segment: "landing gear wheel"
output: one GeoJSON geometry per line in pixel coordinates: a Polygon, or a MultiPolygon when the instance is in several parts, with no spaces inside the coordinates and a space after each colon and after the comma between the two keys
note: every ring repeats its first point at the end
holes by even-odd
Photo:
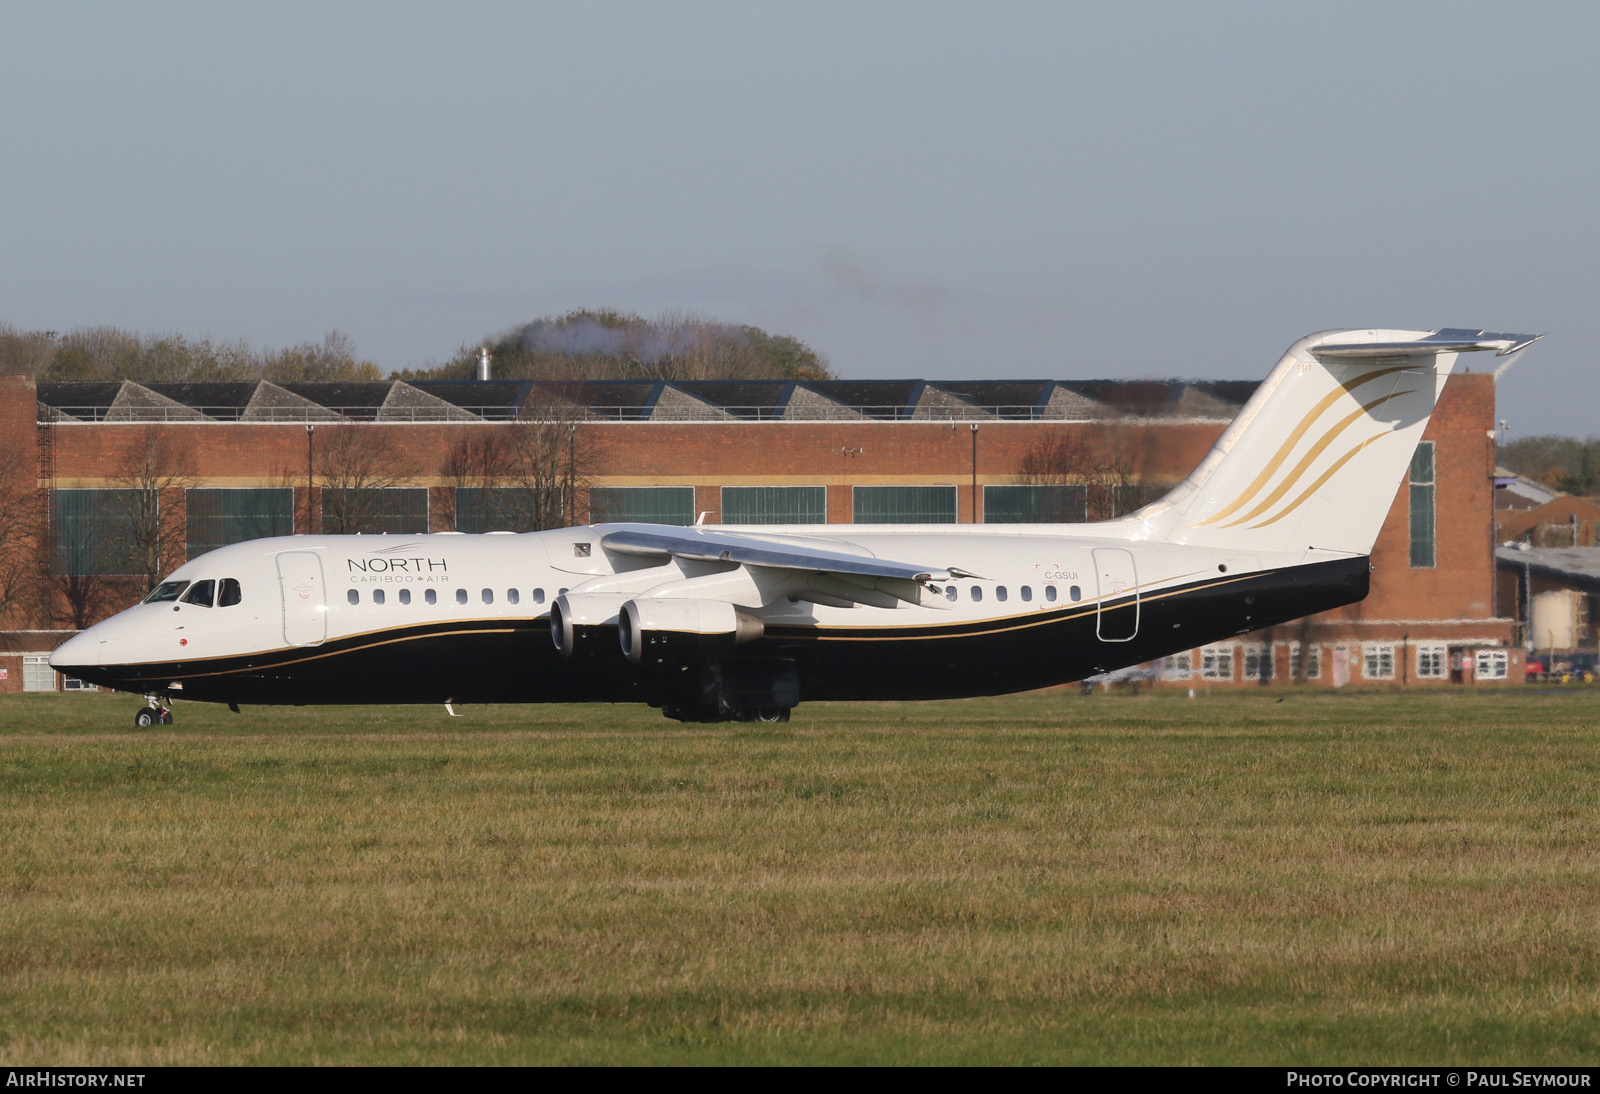
{"type": "Polygon", "coordinates": [[[756,713],[756,721],[763,723],[786,723],[790,721],[790,710],[786,708],[763,708],[756,713]]]}
{"type": "Polygon", "coordinates": [[[173,725],[173,717],[170,709],[161,704],[155,696],[147,696],[147,705],[136,713],[134,720],[137,727],[146,728],[155,725],[173,725]]]}

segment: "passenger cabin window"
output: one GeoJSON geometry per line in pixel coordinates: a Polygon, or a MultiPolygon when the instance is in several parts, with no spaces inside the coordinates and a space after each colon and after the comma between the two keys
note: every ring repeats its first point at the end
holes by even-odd
{"type": "Polygon", "coordinates": [[[426,604],[433,605],[437,603],[437,594],[435,589],[430,588],[425,590],[424,596],[426,604]]]}
{"type": "Polygon", "coordinates": [[[411,593],[409,589],[402,589],[398,591],[399,601],[401,605],[409,605],[411,602],[411,593]]]}
{"type": "Polygon", "coordinates": [[[209,579],[193,583],[183,597],[183,602],[197,606],[212,607],[215,593],[215,581],[209,579]]]}
{"type": "Polygon", "coordinates": [[[492,590],[486,588],[481,591],[481,599],[483,604],[488,605],[493,604],[494,600],[494,595],[492,590]]]}
{"type": "Polygon", "coordinates": [[[1008,599],[1008,592],[1007,587],[1002,585],[996,587],[996,600],[1003,602],[1008,599]]]}
{"type": "Polygon", "coordinates": [[[455,600],[458,605],[465,605],[468,601],[468,591],[464,588],[458,588],[456,591],[455,600]]]}
{"type": "Polygon", "coordinates": [[[1075,603],[1081,599],[1081,588],[1077,585],[1071,585],[1069,591],[1069,598],[1075,603]]]}
{"type": "Polygon", "coordinates": [[[239,604],[242,599],[242,590],[238,579],[222,579],[219,592],[218,607],[229,607],[239,604]]]}
{"type": "Polygon", "coordinates": [[[543,604],[545,601],[545,591],[541,588],[535,588],[533,591],[534,604],[543,604]]]}
{"type": "Polygon", "coordinates": [[[385,601],[385,591],[381,589],[375,589],[372,594],[373,602],[379,605],[383,604],[385,601]]]}
{"type": "Polygon", "coordinates": [[[359,604],[359,591],[355,589],[350,589],[347,593],[347,603],[351,605],[355,605],[359,604]]]}
{"type": "Polygon", "coordinates": [[[164,581],[145,598],[145,603],[155,603],[176,601],[190,584],[189,581],[164,581]]]}
{"type": "Polygon", "coordinates": [[[1049,602],[1055,602],[1058,596],[1057,589],[1054,585],[1046,585],[1044,589],[1045,600],[1049,602]]]}
{"type": "Polygon", "coordinates": [[[1025,602],[1031,602],[1033,597],[1031,586],[1024,586],[1019,589],[1020,598],[1025,602]]]}
{"type": "Polygon", "coordinates": [[[514,588],[506,589],[506,596],[507,602],[514,605],[519,603],[520,596],[518,590],[514,588]]]}
{"type": "Polygon", "coordinates": [[[946,599],[952,602],[956,601],[958,595],[956,587],[952,585],[945,588],[946,599]]]}
{"type": "Polygon", "coordinates": [[[973,602],[981,602],[983,598],[983,592],[981,587],[975,585],[971,587],[971,598],[973,602]]]}

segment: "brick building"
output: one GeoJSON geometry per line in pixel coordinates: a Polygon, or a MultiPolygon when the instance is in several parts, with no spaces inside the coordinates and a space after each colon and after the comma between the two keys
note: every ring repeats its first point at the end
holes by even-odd
{"type": "MultiPolygon", "coordinates": [[[[51,686],[40,658],[74,630],[125,606],[182,559],[240,539],[291,533],[480,531],[607,519],[680,523],[926,523],[1083,521],[1130,512],[1188,475],[1255,387],[1253,383],[1062,381],[588,382],[552,389],[521,381],[309,384],[52,382],[0,377],[0,440],[37,478],[13,485],[5,504],[37,512],[30,554],[32,596],[17,597],[0,623],[0,690],[51,686]]],[[[1468,373],[1451,378],[1374,550],[1372,594],[1361,604],[1166,660],[1158,672],[1190,686],[1304,677],[1319,684],[1520,679],[1520,653],[1494,603],[1493,377],[1468,373]]]]}

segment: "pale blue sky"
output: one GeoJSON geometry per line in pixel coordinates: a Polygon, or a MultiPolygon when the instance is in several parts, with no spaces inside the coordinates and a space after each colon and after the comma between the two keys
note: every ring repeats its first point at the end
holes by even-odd
{"type": "Polygon", "coordinates": [[[1550,333],[1503,381],[1499,404],[1515,435],[1599,432],[1590,348],[1600,344],[1595,253],[1600,231],[1600,6],[1580,3],[829,4],[780,5],[754,3],[148,4],[0,3],[0,319],[31,330],[101,323],[288,345],[340,328],[385,369],[440,361],[465,341],[574,306],[690,311],[803,337],[845,377],[1260,377],[1296,336],[1334,325],[1466,326],[1550,333]]]}

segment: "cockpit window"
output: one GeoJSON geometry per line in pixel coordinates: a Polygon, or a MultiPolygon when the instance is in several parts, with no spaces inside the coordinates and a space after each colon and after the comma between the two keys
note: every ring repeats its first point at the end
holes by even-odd
{"type": "Polygon", "coordinates": [[[144,603],[154,603],[175,601],[191,583],[185,580],[163,582],[145,598],[144,603]]]}
{"type": "Polygon", "coordinates": [[[194,583],[182,597],[182,602],[197,606],[212,607],[215,593],[215,581],[209,579],[194,583]]]}
{"type": "Polygon", "coordinates": [[[241,602],[242,594],[240,583],[235,579],[222,579],[220,586],[218,601],[218,607],[234,606],[241,602]]]}

